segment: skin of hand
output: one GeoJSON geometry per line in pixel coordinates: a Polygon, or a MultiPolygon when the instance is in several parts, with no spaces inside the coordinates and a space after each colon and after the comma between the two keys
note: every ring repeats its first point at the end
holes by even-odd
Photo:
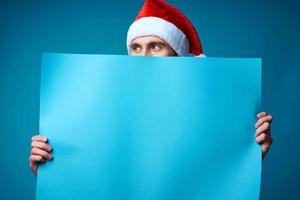
{"type": "Polygon", "coordinates": [[[37,176],[38,172],[38,167],[39,163],[44,163],[48,160],[50,160],[53,158],[51,154],[49,153],[52,151],[52,147],[51,146],[47,144],[48,140],[45,136],[40,135],[36,135],[32,137],[31,148],[31,150],[29,160],[29,164],[31,169],[36,176],[37,176]]]}
{"type": "Polygon", "coordinates": [[[261,144],[262,152],[262,158],[264,158],[270,148],[271,145],[273,141],[271,134],[270,126],[272,122],[272,116],[268,114],[265,112],[261,112],[257,114],[257,117],[258,119],[255,125],[256,130],[255,134],[256,142],[259,144],[261,144]]]}

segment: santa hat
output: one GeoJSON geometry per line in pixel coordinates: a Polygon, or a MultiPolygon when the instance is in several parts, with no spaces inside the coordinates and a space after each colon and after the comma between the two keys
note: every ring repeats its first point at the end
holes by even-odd
{"type": "Polygon", "coordinates": [[[201,44],[196,30],[192,24],[186,16],[177,9],[171,5],[167,3],[162,0],[146,0],[142,8],[132,24],[129,28],[127,35],[127,43],[128,53],[130,50],[130,45],[133,40],[138,37],[147,36],[157,36],[166,41],[175,52],[180,56],[185,56],[190,53],[201,57],[205,57],[204,53],[203,55],[201,44]]]}

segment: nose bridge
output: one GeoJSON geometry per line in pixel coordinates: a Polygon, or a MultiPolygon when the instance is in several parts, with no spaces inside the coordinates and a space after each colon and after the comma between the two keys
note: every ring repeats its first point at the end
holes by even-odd
{"type": "Polygon", "coordinates": [[[151,51],[148,51],[150,50],[146,47],[144,47],[141,53],[141,56],[151,56],[151,51]]]}

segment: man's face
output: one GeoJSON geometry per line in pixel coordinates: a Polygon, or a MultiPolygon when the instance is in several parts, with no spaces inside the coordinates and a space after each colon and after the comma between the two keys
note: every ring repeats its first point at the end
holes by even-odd
{"type": "Polygon", "coordinates": [[[131,44],[130,47],[130,53],[128,53],[132,56],[177,56],[176,52],[163,40],[160,38],[156,36],[142,36],[144,37],[139,37],[134,39],[131,44]]]}

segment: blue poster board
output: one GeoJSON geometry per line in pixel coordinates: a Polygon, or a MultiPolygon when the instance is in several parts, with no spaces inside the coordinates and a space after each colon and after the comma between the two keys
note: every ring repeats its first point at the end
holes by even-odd
{"type": "Polygon", "coordinates": [[[43,54],[41,89],[40,114],[40,133],[48,137],[53,149],[53,160],[39,166],[36,200],[70,199],[139,200],[193,200],[199,199],[216,200],[249,200],[259,199],[261,167],[261,149],[254,139],[256,115],[260,109],[261,87],[261,59],[206,58],[184,57],[140,57],[105,55],[50,54],[43,54]]]}

